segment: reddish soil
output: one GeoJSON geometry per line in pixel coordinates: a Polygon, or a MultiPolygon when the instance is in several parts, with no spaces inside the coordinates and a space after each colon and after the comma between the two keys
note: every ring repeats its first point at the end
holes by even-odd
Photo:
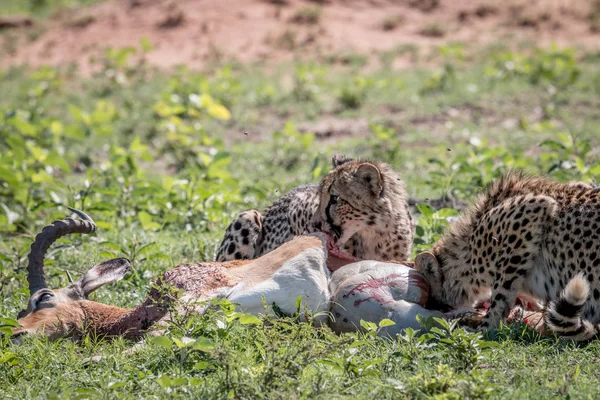
{"type": "MultiPolygon", "coordinates": [[[[484,45],[497,43],[517,45],[525,40],[542,44],[555,43],[563,45],[597,48],[600,41],[600,11],[593,12],[590,0],[454,0],[311,0],[122,0],[108,2],[71,12],[65,12],[31,26],[11,29],[0,40],[0,67],[25,64],[33,66],[77,64],[84,73],[92,68],[90,59],[110,47],[138,46],[143,36],[149,39],[154,48],[148,55],[148,61],[156,66],[167,68],[182,64],[197,68],[209,62],[224,59],[235,59],[243,62],[258,61],[279,61],[297,57],[328,55],[344,52],[372,53],[396,48],[401,45],[414,45],[426,49],[452,40],[484,45]]],[[[397,59],[397,66],[410,64],[415,60],[408,54],[397,59]]]]}

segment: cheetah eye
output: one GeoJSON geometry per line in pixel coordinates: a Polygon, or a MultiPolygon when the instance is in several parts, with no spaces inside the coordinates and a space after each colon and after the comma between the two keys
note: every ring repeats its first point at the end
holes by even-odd
{"type": "Polygon", "coordinates": [[[331,194],[330,197],[330,203],[334,204],[338,202],[339,200],[339,196],[335,195],[336,194],[331,194]]]}

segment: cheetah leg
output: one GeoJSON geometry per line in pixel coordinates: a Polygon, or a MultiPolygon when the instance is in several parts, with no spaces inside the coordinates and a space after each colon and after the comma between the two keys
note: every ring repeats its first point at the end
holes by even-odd
{"type": "Polygon", "coordinates": [[[240,213],[227,228],[223,239],[219,247],[216,257],[216,261],[220,262],[238,259],[252,259],[258,256],[260,243],[262,239],[262,234],[263,218],[260,212],[255,210],[248,210],[240,213]]]}
{"type": "Polygon", "coordinates": [[[555,200],[547,196],[523,195],[508,199],[488,212],[481,220],[480,225],[484,227],[483,234],[478,234],[482,230],[477,230],[472,242],[475,246],[479,243],[485,243],[484,247],[478,249],[474,256],[481,256],[489,271],[494,271],[492,294],[490,307],[482,322],[482,329],[493,329],[498,327],[501,321],[505,320],[515,302],[520,290],[524,289],[525,283],[536,265],[541,249],[545,226],[555,210],[556,204],[555,200]]]}

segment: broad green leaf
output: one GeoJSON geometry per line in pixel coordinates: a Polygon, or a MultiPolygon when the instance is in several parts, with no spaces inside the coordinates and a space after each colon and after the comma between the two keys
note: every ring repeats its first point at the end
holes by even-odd
{"type": "Polygon", "coordinates": [[[0,166],[0,181],[4,180],[9,186],[15,186],[19,185],[20,182],[18,178],[17,180],[17,175],[12,171],[0,166]]]}
{"type": "Polygon", "coordinates": [[[172,348],[172,344],[171,340],[167,337],[163,336],[154,336],[150,338],[149,339],[150,342],[165,348],[167,349],[171,349],[172,348]]]}
{"type": "Polygon", "coordinates": [[[101,251],[99,255],[103,258],[108,259],[116,258],[120,256],[119,254],[113,252],[107,251],[101,251]]]}
{"type": "Polygon", "coordinates": [[[377,325],[375,323],[363,320],[361,320],[360,323],[361,327],[366,330],[369,331],[373,331],[377,329],[377,325]]]}
{"type": "Polygon", "coordinates": [[[71,170],[68,163],[65,160],[64,156],[59,155],[57,151],[56,150],[52,150],[52,151],[48,153],[45,162],[46,165],[55,166],[60,168],[65,172],[70,172],[71,170]]]}
{"type": "Polygon", "coordinates": [[[245,325],[262,325],[262,321],[258,318],[255,316],[251,314],[244,314],[240,316],[239,320],[240,324],[245,325]]]}
{"type": "Polygon", "coordinates": [[[55,121],[51,122],[49,129],[51,133],[55,136],[60,136],[64,132],[64,128],[63,124],[59,121],[55,121]]]}
{"type": "Polygon", "coordinates": [[[23,138],[18,135],[9,135],[5,140],[8,145],[13,153],[13,158],[19,161],[23,161],[27,156],[26,148],[26,144],[23,138]]]}
{"type": "Polygon", "coordinates": [[[157,230],[162,226],[152,220],[152,216],[148,213],[144,211],[140,211],[138,214],[138,218],[144,230],[157,230]]]}
{"type": "Polygon", "coordinates": [[[544,140],[546,141],[542,141],[539,145],[541,147],[546,147],[551,148],[557,150],[566,150],[566,148],[563,144],[553,140],[544,140]]]}
{"type": "Polygon", "coordinates": [[[389,319],[384,319],[379,322],[379,327],[381,328],[391,326],[393,326],[397,324],[393,321],[389,319]]]}
{"type": "Polygon", "coordinates": [[[122,250],[121,246],[115,243],[105,241],[100,243],[101,246],[107,247],[114,250],[118,252],[121,252],[122,250]]]}
{"type": "Polygon", "coordinates": [[[209,94],[205,93],[204,93],[199,96],[199,103],[200,107],[205,108],[207,108],[214,104],[214,100],[213,99],[209,94]]]}
{"type": "Polygon", "coordinates": [[[170,339],[172,340],[171,341],[180,349],[186,346],[181,340],[175,337],[174,337],[170,339]]]}
{"type": "Polygon", "coordinates": [[[215,345],[213,341],[205,337],[198,337],[193,345],[194,350],[195,349],[203,352],[207,352],[213,349],[214,349],[215,345]]]}
{"type": "Polygon", "coordinates": [[[580,173],[585,173],[587,167],[584,162],[580,157],[576,157],[575,159],[575,163],[577,168],[580,173]]]}
{"type": "Polygon", "coordinates": [[[76,121],[82,122],[86,125],[90,125],[90,119],[89,115],[88,115],[79,108],[69,103],[68,107],[69,111],[76,121]]]}
{"type": "Polygon", "coordinates": [[[176,386],[186,385],[187,383],[187,378],[177,377],[170,377],[166,375],[163,375],[155,380],[159,383],[160,386],[164,388],[168,388],[176,386]]]}
{"type": "Polygon", "coordinates": [[[423,216],[427,218],[432,216],[435,211],[431,206],[425,203],[417,203],[416,206],[418,210],[423,216]]]}
{"type": "MultiPolygon", "coordinates": [[[[19,362],[15,353],[7,351],[0,353],[0,364],[17,365],[19,362]]],[[[10,330],[5,333],[10,334],[10,330]]]]}
{"type": "Polygon", "coordinates": [[[149,254],[158,251],[159,249],[158,245],[154,242],[153,242],[139,248],[138,252],[138,256],[144,255],[145,254],[149,254]]]}
{"type": "Polygon", "coordinates": [[[212,367],[214,366],[210,363],[206,361],[200,361],[194,365],[194,369],[196,370],[200,370],[201,371],[212,367]]]}
{"type": "Polygon", "coordinates": [[[4,326],[17,327],[21,326],[20,325],[16,320],[9,318],[0,318],[0,324],[4,326]]]}
{"type": "Polygon", "coordinates": [[[122,382],[110,382],[108,386],[109,389],[114,389],[124,387],[126,386],[126,383],[122,382]]]}
{"type": "Polygon", "coordinates": [[[599,176],[600,174],[600,164],[597,164],[597,165],[590,167],[589,171],[588,172],[593,176],[599,176]]]}
{"type": "Polygon", "coordinates": [[[457,210],[449,208],[444,208],[437,211],[438,218],[439,217],[444,218],[457,216],[460,214],[457,210]]]}
{"type": "Polygon", "coordinates": [[[415,232],[418,237],[421,237],[425,235],[425,231],[423,227],[421,225],[417,225],[415,228],[415,232]]]}
{"type": "Polygon", "coordinates": [[[353,342],[349,345],[349,348],[362,347],[360,346],[367,345],[369,342],[367,340],[357,340],[353,342]]]}
{"type": "Polygon", "coordinates": [[[19,118],[12,118],[8,120],[8,123],[15,127],[21,134],[34,137],[37,135],[37,131],[36,126],[30,123],[19,118]]]}

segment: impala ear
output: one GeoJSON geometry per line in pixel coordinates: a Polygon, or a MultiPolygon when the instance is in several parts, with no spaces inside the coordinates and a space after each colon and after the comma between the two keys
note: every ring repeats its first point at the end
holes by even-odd
{"type": "Polygon", "coordinates": [[[432,252],[427,251],[421,253],[417,255],[414,262],[415,264],[415,270],[427,275],[439,276],[439,272],[440,266],[438,260],[432,252]]]}
{"type": "Polygon", "coordinates": [[[122,258],[117,258],[96,265],[89,270],[77,281],[73,284],[80,287],[86,297],[101,286],[121,280],[132,267],[128,259],[122,258]]]}
{"type": "Polygon", "coordinates": [[[353,161],[353,159],[344,155],[340,154],[335,154],[332,158],[332,164],[333,168],[337,168],[339,166],[349,162],[353,161]]]}
{"type": "Polygon", "coordinates": [[[356,176],[366,185],[373,195],[373,196],[377,197],[381,194],[383,187],[383,181],[380,170],[373,164],[365,162],[359,165],[356,172],[356,176]]]}

